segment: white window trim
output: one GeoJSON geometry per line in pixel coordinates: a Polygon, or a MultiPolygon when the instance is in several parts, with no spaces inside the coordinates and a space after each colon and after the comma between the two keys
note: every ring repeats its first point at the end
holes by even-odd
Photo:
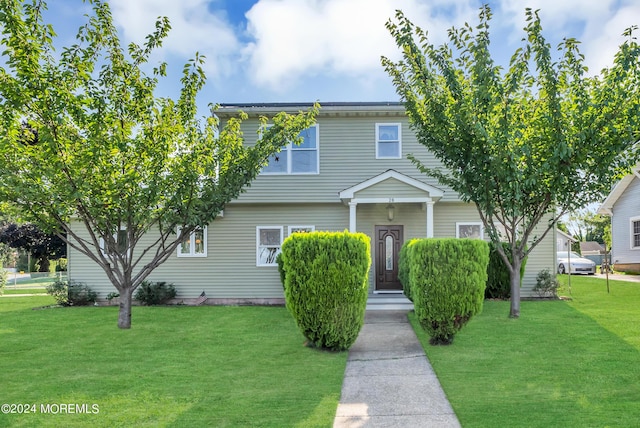
{"type": "Polygon", "coordinates": [[[402,128],[401,123],[375,123],[375,141],[376,159],[402,159],[402,128]],[[380,141],[379,136],[379,131],[381,126],[398,126],[398,156],[381,156],[379,153],[379,145],[380,141]]]}
{"type": "Polygon", "coordinates": [[[291,236],[292,232],[292,229],[310,229],[312,233],[313,232],[315,231],[315,226],[311,225],[292,225],[287,227],[287,236],[291,236]]]}
{"type": "Polygon", "coordinates": [[[634,222],[640,221],[640,216],[636,216],[634,217],[630,217],[629,219],[630,243],[630,249],[633,250],[640,250],[640,246],[634,246],[634,222]]]}
{"type": "MultiPolygon", "coordinates": [[[[271,172],[261,171],[260,174],[265,175],[318,175],[320,172],[320,155],[319,146],[320,144],[319,127],[317,123],[304,129],[312,128],[316,128],[316,145],[315,149],[302,148],[295,146],[292,142],[288,142],[279,153],[286,151],[287,153],[287,172],[271,172]],[[292,152],[297,150],[302,151],[310,151],[314,150],[317,154],[316,159],[316,172],[293,172],[292,169],[292,152]]],[[[267,125],[267,128],[271,127],[273,125],[267,125]]]]}
{"type": "Polygon", "coordinates": [[[456,238],[460,238],[460,226],[480,226],[480,236],[476,239],[484,239],[484,226],[482,222],[474,222],[471,221],[467,222],[456,222],[456,238]]]}
{"type": "Polygon", "coordinates": [[[278,229],[280,232],[280,242],[278,246],[281,250],[283,240],[284,228],[283,226],[256,226],[256,266],[261,267],[271,267],[278,266],[274,258],[274,262],[270,264],[268,263],[260,263],[260,251],[261,247],[260,242],[260,229],[278,229]]]}
{"type": "MultiPolygon", "coordinates": [[[[103,255],[103,256],[110,257],[110,256],[107,252],[105,246],[105,241],[103,237],[100,237],[99,240],[100,250],[103,255]]],[[[128,256],[131,256],[131,248],[128,244],[127,248],[128,256]]],[[[117,245],[117,233],[114,233],[112,236],[116,242],[117,245]]],[[[119,230],[120,231],[124,231],[128,230],[126,228],[121,226],[119,230]]],[[[128,235],[127,238],[128,240],[128,235]]]]}
{"type": "MultiPolygon", "coordinates": [[[[208,227],[206,226],[202,228],[203,234],[203,243],[204,253],[195,253],[195,247],[192,243],[190,246],[190,253],[181,253],[182,244],[178,245],[177,250],[177,257],[184,258],[200,258],[207,257],[207,253],[208,245],[207,246],[208,227]]],[[[191,232],[189,238],[191,242],[195,242],[195,234],[196,230],[191,232]]],[[[177,230],[178,236],[182,230],[179,226],[177,230]]]]}

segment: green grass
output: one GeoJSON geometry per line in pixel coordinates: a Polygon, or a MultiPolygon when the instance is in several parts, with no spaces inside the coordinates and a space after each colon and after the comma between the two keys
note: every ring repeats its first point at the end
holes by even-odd
{"type": "MultiPolygon", "coordinates": [[[[7,280],[7,286],[13,286],[15,281],[18,286],[31,285],[40,285],[45,286],[50,284],[54,282],[58,279],[58,276],[54,276],[51,274],[53,276],[46,276],[35,278],[21,278],[16,281],[10,276],[7,280]]],[[[62,276],[62,280],[66,280],[66,276],[62,276]]]]}
{"type": "Polygon", "coordinates": [[[4,295],[17,294],[46,294],[46,289],[44,288],[30,288],[32,287],[24,288],[14,288],[11,286],[6,286],[3,292],[4,295]]]}
{"type": "Polygon", "coordinates": [[[330,353],[307,348],[290,315],[282,307],[133,307],[132,330],[120,330],[116,328],[117,307],[86,307],[31,310],[36,306],[50,305],[55,302],[48,296],[0,298],[0,403],[57,403],[98,404],[99,414],[57,414],[0,415],[0,426],[37,427],[113,427],[124,426],[147,427],[239,427],[332,426],[340,394],[347,353],[330,353]]]}
{"type": "Polygon", "coordinates": [[[433,367],[463,427],[623,427],[638,426],[640,416],[640,284],[620,281],[611,281],[611,293],[607,294],[605,280],[573,276],[571,301],[522,301],[520,320],[508,319],[509,302],[485,301],[483,313],[470,321],[456,337],[453,345],[436,347],[428,345],[428,339],[412,316],[412,321],[433,367]]]}

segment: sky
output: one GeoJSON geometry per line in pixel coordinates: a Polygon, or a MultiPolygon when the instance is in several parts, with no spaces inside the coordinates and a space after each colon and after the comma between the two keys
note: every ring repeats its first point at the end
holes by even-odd
{"type": "MultiPolygon", "coordinates": [[[[169,73],[159,88],[162,96],[178,96],[182,66],[198,52],[206,57],[207,84],[199,97],[199,105],[205,106],[209,103],[380,101],[399,101],[390,79],[380,64],[381,55],[398,60],[399,52],[384,25],[400,9],[413,22],[428,31],[430,40],[437,45],[446,42],[447,28],[463,26],[465,22],[476,25],[482,1],[460,0],[109,0],[115,22],[123,42],[143,42],[146,35],[153,31],[156,19],[161,15],[169,18],[172,29],[162,48],[154,54],[151,66],[166,60],[169,73]]],[[[488,2],[492,9],[491,34],[492,53],[496,61],[507,68],[509,58],[521,44],[525,22],[525,7],[540,9],[544,37],[555,47],[566,36],[578,39],[591,74],[611,65],[615,51],[624,40],[621,34],[627,27],[640,24],[640,0],[497,0],[488,2]]],[[[50,0],[47,18],[58,34],[57,45],[63,46],[73,44],[77,29],[86,21],[91,6],[80,0],[50,0]]]]}

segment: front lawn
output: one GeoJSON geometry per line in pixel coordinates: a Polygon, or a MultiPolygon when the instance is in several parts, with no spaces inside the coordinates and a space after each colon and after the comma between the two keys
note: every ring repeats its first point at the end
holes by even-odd
{"type": "Polygon", "coordinates": [[[4,295],[19,294],[46,294],[46,289],[42,288],[15,288],[12,286],[6,286],[3,292],[4,295]]]}
{"type": "Polygon", "coordinates": [[[332,426],[340,394],[347,354],[323,352],[303,346],[304,338],[298,331],[291,316],[280,307],[133,307],[132,330],[119,330],[116,325],[117,307],[86,307],[31,310],[36,306],[50,305],[55,302],[48,296],[0,298],[0,403],[33,403],[38,405],[36,414],[0,414],[0,426],[30,427],[35,426],[102,427],[125,426],[148,427],[237,427],[332,426]],[[93,411],[96,403],[99,412],[91,414],[41,414],[39,404],[59,405],[63,403],[77,404],[93,411]]]}
{"type": "Polygon", "coordinates": [[[509,301],[485,301],[483,313],[475,317],[456,337],[453,345],[436,347],[428,345],[428,339],[412,315],[412,321],[433,367],[463,427],[547,427],[551,426],[574,427],[597,426],[622,427],[637,426],[640,418],[640,284],[620,281],[611,281],[611,293],[607,294],[605,281],[601,279],[572,276],[572,301],[523,301],[520,320],[508,319],[509,301]]]}

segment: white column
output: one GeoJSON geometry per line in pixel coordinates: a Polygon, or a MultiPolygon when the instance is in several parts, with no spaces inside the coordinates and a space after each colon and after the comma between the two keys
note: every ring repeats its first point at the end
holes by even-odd
{"type": "Polygon", "coordinates": [[[427,201],[426,204],[426,237],[429,238],[433,238],[434,234],[433,215],[433,206],[434,202],[432,201],[427,201]]]}
{"type": "Polygon", "coordinates": [[[356,231],[356,210],[357,202],[351,202],[351,201],[347,204],[349,204],[349,231],[353,233],[357,232],[356,231]]]}

